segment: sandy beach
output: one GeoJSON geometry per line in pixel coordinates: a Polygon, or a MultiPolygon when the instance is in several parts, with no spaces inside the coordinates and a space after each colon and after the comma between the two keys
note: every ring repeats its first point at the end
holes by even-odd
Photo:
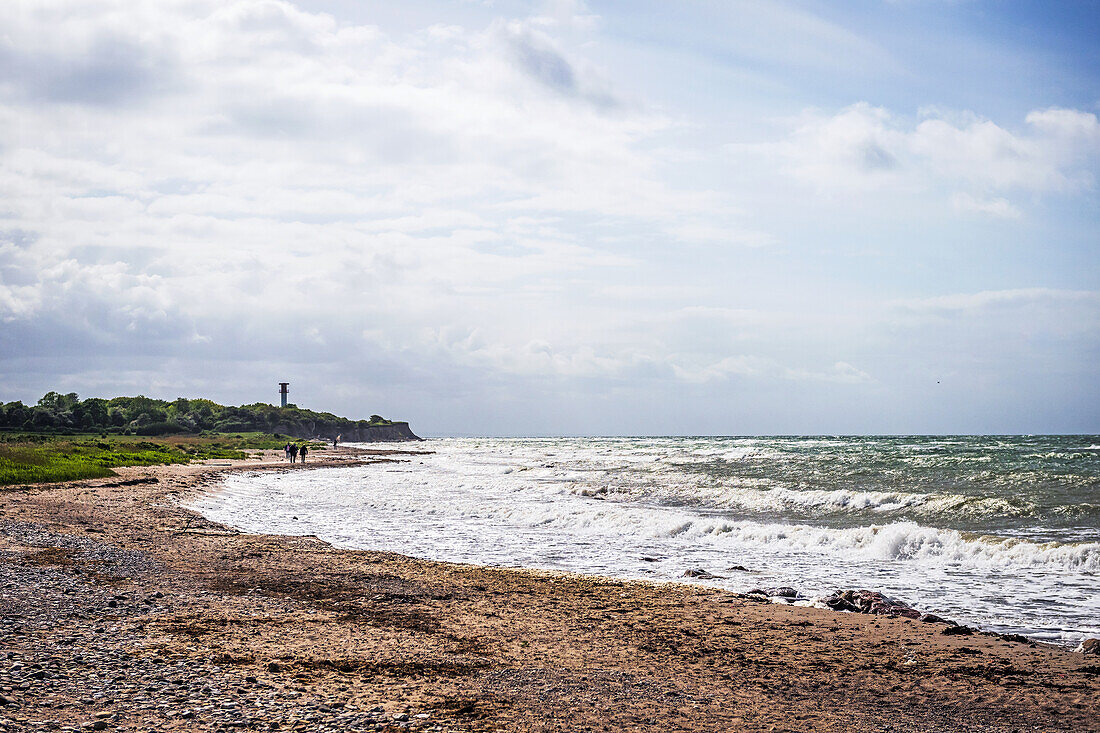
{"type": "Polygon", "coordinates": [[[223,473],[244,470],[284,471],[408,459],[404,452],[343,449],[315,453],[307,466],[289,466],[271,451],[256,460],[118,470],[117,478],[0,491],[0,639],[0,730],[432,730],[441,731],[800,730],[983,731],[1100,729],[1100,657],[983,634],[944,635],[944,624],[772,604],[696,585],[647,583],[429,562],[385,552],[338,550],[314,538],[242,534],[208,521],[178,504],[196,492],[216,491],[223,473]]]}

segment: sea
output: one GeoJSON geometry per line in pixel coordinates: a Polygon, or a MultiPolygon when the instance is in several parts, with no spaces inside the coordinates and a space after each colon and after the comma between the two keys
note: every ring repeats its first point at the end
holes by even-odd
{"type": "Polygon", "coordinates": [[[222,490],[194,500],[190,506],[211,519],[245,531],[316,536],[339,547],[391,551],[420,558],[495,566],[547,569],[660,582],[689,582],[741,592],[787,586],[798,591],[797,604],[816,605],[837,590],[869,589],[962,624],[1069,646],[1100,634],[1100,436],[477,438],[434,439],[415,444],[363,446],[426,451],[373,465],[228,475],[222,490]],[[700,569],[714,577],[685,577],[700,569]]]}

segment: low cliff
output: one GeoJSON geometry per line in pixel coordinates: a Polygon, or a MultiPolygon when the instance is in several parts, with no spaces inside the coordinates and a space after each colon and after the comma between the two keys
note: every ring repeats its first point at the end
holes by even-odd
{"type": "Polygon", "coordinates": [[[297,424],[282,423],[275,426],[274,432],[300,439],[310,439],[319,438],[328,441],[337,438],[342,442],[393,442],[418,441],[423,440],[413,433],[407,422],[391,422],[384,424],[369,424],[365,421],[346,421],[342,424],[330,425],[309,421],[305,421],[297,424]]]}
{"type": "Polygon", "coordinates": [[[396,422],[386,425],[377,425],[344,429],[338,438],[345,442],[387,442],[418,441],[423,440],[414,434],[407,422],[396,422]]]}

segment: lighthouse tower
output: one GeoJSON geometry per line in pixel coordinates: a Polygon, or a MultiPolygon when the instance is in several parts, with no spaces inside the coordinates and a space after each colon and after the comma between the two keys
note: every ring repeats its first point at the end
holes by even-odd
{"type": "Polygon", "coordinates": [[[287,405],[288,389],[289,383],[285,382],[279,382],[280,389],[281,407],[285,408],[287,405]]]}

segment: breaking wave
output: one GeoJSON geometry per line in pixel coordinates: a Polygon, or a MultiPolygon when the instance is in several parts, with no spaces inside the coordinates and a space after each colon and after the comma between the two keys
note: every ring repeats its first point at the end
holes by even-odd
{"type": "MultiPolygon", "coordinates": [[[[864,559],[930,561],[968,566],[1043,566],[1074,571],[1100,572],[1100,543],[1040,543],[1022,539],[972,535],[954,530],[926,526],[907,521],[847,528],[816,527],[812,525],[712,519],[674,511],[660,511],[605,505],[600,509],[570,508],[542,505],[534,507],[506,507],[490,513],[509,523],[578,532],[630,534],[651,538],[676,537],[680,539],[714,542],[732,548],[753,545],[791,552],[809,552],[826,556],[833,555],[857,556],[864,559]]],[[[485,516],[485,509],[476,509],[468,517],[485,516]]]]}
{"type": "Polygon", "coordinates": [[[1037,507],[1031,502],[1017,498],[970,496],[961,494],[929,494],[909,492],[865,491],[850,489],[791,489],[769,485],[768,481],[742,481],[742,486],[689,486],[663,485],[648,487],[575,485],[572,490],[578,495],[628,499],[644,498],[675,505],[717,509],[744,509],[756,512],[778,513],[799,511],[812,514],[855,513],[862,512],[885,515],[896,513],[933,516],[938,515],[972,518],[998,516],[1024,517],[1034,515],[1037,507]]]}
{"type": "Polygon", "coordinates": [[[923,526],[908,521],[889,524],[841,529],[828,529],[802,525],[724,524],[700,528],[705,532],[729,536],[737,542],[767,544],[793,550],[819,552],[823,554],[852,553],[868,559],[895,560],[930,560],[968,566],[1042,566],[1077,571],[1100,571],[1100,543],[1063,544],[1054,542],[1038,543],[1020,539],[985,536],[969,537],[957,531],[923,526]]]}
{"type": "Polygon", "coordinates": [[[1026,436],[1021,438],[893,439],[483,439],[431,441],[432,454],[386,465],[227,477],[224,490],[194,505],[209,517],[251,531],[317,535],[340,546],[389,550],[417,557],[482,564],[535,567],[656,580],[682,580],[686,568],[713,570],[713,582],[741,592],[757,584],[790,585],[811,596],[841,588],[868,587],[897,595],[920,607],[981,626],[1071,643],[1098,634],[1100,559],[1100,463],[1072,457],[1097,445],[1096,437],[1026,436]],[[917,452],[948,457],[938,468],[915,467],[909,459],[917,452]]]}

